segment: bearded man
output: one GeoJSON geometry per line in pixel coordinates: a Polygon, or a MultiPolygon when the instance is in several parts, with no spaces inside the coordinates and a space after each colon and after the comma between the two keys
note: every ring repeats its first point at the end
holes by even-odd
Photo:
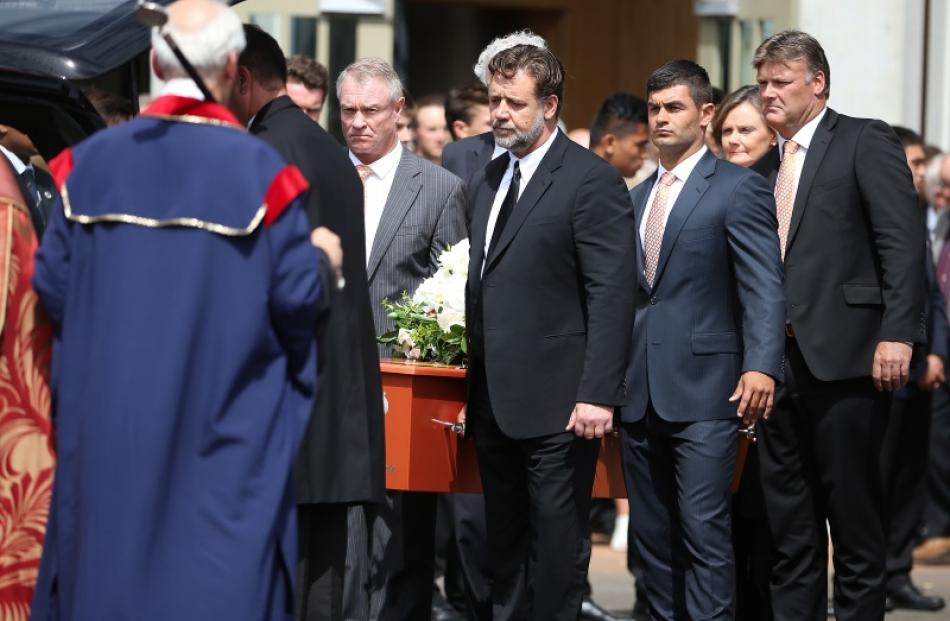
{"type": "Polygon", "coordinates": [[[634,313],[637,266],[633,209],[620,174],[604,160],[570,141],[556,126],[563,101],[564,68],[551,51],[531,45],[517,45],[497,53],[488,64],[489,105],[495,142],[507,151],[473,176],[469,187],[473,210],[467,304],[470,367],[467,424],[475,439],[485,496],[494,619],[578,619],[591,550],[588,516],[599,438],[611,431],[614,407],[624,403],[624,374],[634,313]]]}

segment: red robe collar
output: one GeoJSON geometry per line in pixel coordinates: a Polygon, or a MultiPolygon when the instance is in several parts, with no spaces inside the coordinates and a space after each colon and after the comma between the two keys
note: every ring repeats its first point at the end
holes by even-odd
{"type": "Polygon", "coordinates": [[[166,117],[199,117],[204,119],[226,123],[242,129],[244,128],[232,113],[225,107],[219,104],[191,98],[173,95],[165,95],[154,100],[141,114],[145,116],[166,117]]]}

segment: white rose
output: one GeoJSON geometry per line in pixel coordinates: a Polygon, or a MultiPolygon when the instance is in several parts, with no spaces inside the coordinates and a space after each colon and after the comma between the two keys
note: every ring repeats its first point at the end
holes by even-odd
{"type": "Polygon", "coordinates": [[[451,309],[445,309],[437,315],[437,322],[443,332],[448,333],[453,325],[459,325],[464,327],[465,316],[464,311],[462,311],[451,309]]]}
{"type": "Polygon", "coordinates": [[[412,360],[417,360],[421,358],[421,350],[414,347],[407,352],[407,357],[412,360]]]}
{"type": "Polygon", "coordinates": [[[446,287],[446,283],[448,275],[439,270],[432,276],[423,281],[419,286],[413,296],[413,301],[422,305],[425,310],[436,310],[444,303],[444,296],[443,292],[446,287]]]}
{"type": "Polygon", "coordinates": [[[439,264],[453,275],[467,275],[469,258],[469,243],[468,239],[464,239],[451,247],[445,250],[439,258],[439,264]]]}
{"type": "Polygon", "coordinates": [[[398,332],[396,344],[401,345],[407,345],[411,346],[414,345],[413,341],[411,337],[411,330],[404,328],[400,328],[398,332]]]}
{"type": "Polygon", "coordinates": [[[458,311],[464,314],[465,308],[465,290],[466,284],[465,280],[454,280],[444,293],[444,301],[443,308],[454,311],[458,311]]]}

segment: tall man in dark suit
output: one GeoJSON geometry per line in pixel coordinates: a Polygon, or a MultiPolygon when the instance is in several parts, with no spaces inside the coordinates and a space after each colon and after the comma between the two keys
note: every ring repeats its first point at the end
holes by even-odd
{"type": "MultiPolygon", "coordinates": [[[[399,300],[403,291],[414,292],[423,279],[435,273],[442,250],[466,237],[464,192],[460,179],[403,148],[397,138],[397,122],[404,104],[402,84],[391,66],[379,58],[365,58],[350,65],[338,76],[337,87],[342,126],[351,162],[363,180],[367,262],[370,296],[377,335],[390,330],[394,325],[382,306],[383,299],[399,300]]],[[[435,512],[435,494],[413,492],[389,492],[384,503],[350,514],[366,540],[351,539],[350,561],[353,598],[346,597],[345,618],[414,620],[429,618],[432,603],[435,512]],[[359,591],[364,583],[369,587],[368,603],[359,591]]],[[[379,354],[390,356],[392,352],[380,346],[379,354]]]]}
{"type": "Polygon", "coordinates": [[[756,166],[774,182],[779,233],[784,256],[786,295],[786,383],[779,388],[772,418],[760,426],[759,451],[763,489],[776,553],[771,582],[774,614],[778,620],[815,621],[826,617],[827,553],[826,519],[830,524],[835,564],[834,606],[837,619],[848,621],[884,618],[885,551],[879,459],[893,391],[907,383],[912,344],[924,339],[924,228],[903,150],[893,131],[884,122],[847,117],[827,108],[831,72],[821,44],[803,32],[785,31],[769,38],[759,46],[753,61],[768,123],[779,133],[779,145],[756,166]]]}
{"type": "MultiPolygon", "coordinates": [[[[300,620],[341,619],[347,538],[347,508],[357,503],[381,503],[384,496],[384,459],[382,390],[365,266],[362,185],[343,148],[285,94],[287,66],[278,42],[256,26],[245,25],[246,47],[240,56],[233,107],[239,119],[283,156],[300,169],[311,186],[304,200],[311,228],[326,227],[339,235],[344,253],[341,290],[332,292],[317,321],[316,332],[318,342],[320,385],[308,429],[297,458],[295,480],[298,507],[299,553],[297,608],[300,620]]],[[[327,273],[325,282],[335,282],[338,278],[327,273]]]]}
{"type": "Polygon", "coordinates": [[[784,296],[773,198],[766,182],[754,172],[717,159],[704,144],[705,131],[713,116],[712,89],[705,70],[691,61],[677,59],[653,71],[647,82],[649,131],[661,157],[657,172],[631,192],[639,229],[635,243],[643,262],[627,380],[628,400],[621,413],[621,439],[625,476],[631,495],[631,530],[644,567],[647,597],[654,620],[691,619],[725,620],[734,618],[734,564],[731,537],[731,484],[735,464],[739,419],[747,426],[770,413],[775,385],[782,375],[784,296]]]}
{"type": "Polygon", "coordinates": [[[495,619],[577,620],[591,551],[588,515],[599,438],[611,430],[614,407],[622,403],[629,331],[632,326],[636,270],[633,212],[620,175],[602,159],[569,141],[556,127],[563,96],[564,69],[548,49],[521,44],[497,53],[489,64],[489,100],[496,143],[509,150],[475,175],[469,189],[474,204],[467,300],[470,370],[467,422],[476,442],[485,496],[495,619]]]}

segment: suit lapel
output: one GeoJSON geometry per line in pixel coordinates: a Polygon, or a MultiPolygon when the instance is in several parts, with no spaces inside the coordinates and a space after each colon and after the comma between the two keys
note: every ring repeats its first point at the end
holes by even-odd
{"type": "Polygon", "coordinates": [[[470,248],[469,282],[474,283],[480,281],[481,267],[484,261],[484,253],[487,231],[487,225],[492,206],[500,184],[511,158],[508,154],[504,154],[489,163],[485,170],[484,182],[478,186],[478,191],[475,197],[475,202],[470,233],[471,237],[470,248]]]}
{"type": "Polygon", "coordinates": [[[415,201],[421,188],[421,170],[414,156],[407,151],[403,150],[381,218],[373,243],[368,264],[368,278],[372,279],[395,235],[397,230],[415,201]]]}
{"type": "Polygon", "coordinates": [[[654,280],[654,290],[660,281],[665,266],[671,254],[677,238],[685,223],[709,186],[706,179],[714,173],[717,161],[711,151],[707,151],[703,156],[687,179],[670,212],[664,232],[654,280]]]}
{"type": "Polygon", "coordinates": [[[837,120],[837,113],[829,108],[816,129],[810,145],[806,153],[804,164],[797,188],[786,246],[786,252],[793,242],[802,218],[809,193],[833,135],[834,126],[837,120]]]}
{"type": "Polygon", "coordinates": [[[638,253],[638,264],[640,268],[638,272],[638,279],[642,288],[648,291],[650,288],[646,280],[645,272],[643,268],[645,264],[645,254],[641,238],[639,232],[643,216],[651,191],[657,180],[658,173],[654,172],[651,176],[639,184],[634,191],[636,195],[634,200],[635,214],[635,242],[638,253]]]}
{"type": "Polygon", "coordinates": [[[757,162],[751,168],[767,179],[770,186],[774,189],[780,164],[779,148],[777,145],[757,162]]]}
{"type": "Polygon", "coordinates": [[[536,206],[551,184],[553,180],[551,173],[560,168],[567,145],[568,138],[562,132],[558,132],[548,152],[541,161],[521,195],[495,247],[491,256],[487,257],[485,271],[489,270],[512,241],[528,216],[536,206]]]}

